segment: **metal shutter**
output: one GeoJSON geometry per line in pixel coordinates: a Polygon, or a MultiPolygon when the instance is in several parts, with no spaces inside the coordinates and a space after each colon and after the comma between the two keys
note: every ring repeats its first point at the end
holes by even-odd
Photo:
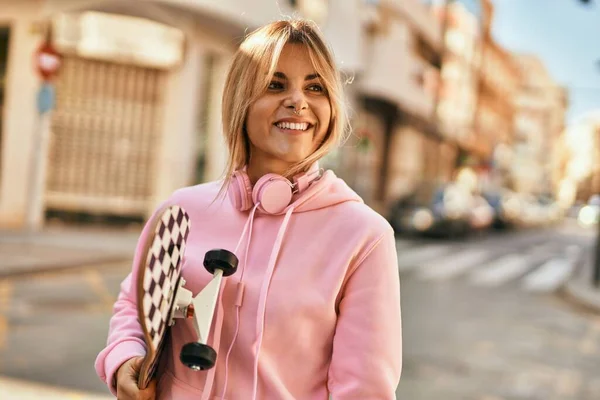
{"type": "Polygon", "coordinates": [[[45,197],[46,207],[52,209],[123,215],[143,215],[147,209],[153,190],[153,172],[156,166],[162,118],[165,72],[154,69],[85,59],[74,56],[66,56],[56,85],[57,101],[52,120],[52,133],[50,142],[47,183],[45,197]]]}

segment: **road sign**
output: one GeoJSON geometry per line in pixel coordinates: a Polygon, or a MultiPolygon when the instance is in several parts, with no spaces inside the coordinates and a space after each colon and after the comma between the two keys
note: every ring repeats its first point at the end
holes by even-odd
{"type": "Polygon", "coordinates": [[[44,114],[49,111],[53,109],[55,104],[55,92],[54,85],[45,81],[40,87],[37,98],[37,106],[39,114],[44,114]]]}
{"type": "Polygon", "coordinates": [[[58,72],[62,63],[59,53],[56,51],[51,42],[46,41],[37,50],[34,58],[35,66],[42,79],[45,81],[52,79],[58,72]]]}

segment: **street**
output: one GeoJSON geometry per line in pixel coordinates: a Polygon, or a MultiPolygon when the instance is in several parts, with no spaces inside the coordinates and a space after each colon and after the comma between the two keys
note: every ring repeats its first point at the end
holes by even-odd
{"type": "MultiPolygon", "coordinates": [[[[492,234],[451,241],[398,238],[404,332],[404,366],[402,380],[397,392],[398,399],[421,400],[485,400],[516,399],[547,400],[570,399],[583,400],[600,398],[600,378],[597,374],[600,356],[600,317],[578,308],[565,299],[557,290],[579,264],[585,260],[593,241],[593,232],[567,225],[551,229],[492,234]]],[[[131,266],[127,262],[119,262],[39,274],[27,274],[5,279],[0,283],[0,376],[107,396],[108,391],[95,374],[93,364],[96,354],[104,346],[112,307],[121,281],[131,266]]]]}
{"type": "Polygon", "coordinates": [[[597,373],[600,357],[600,317],[580,310],[554,291],[573,267],[577,267],[577,260],[585,262],[585,251],[580,258],[574,256],[593,243],[592,233],[572,228],[490,237],[463,244],[429,244],[430,254],[413,249],[400,253],[402,289],[404,336],[404,366],[402,380],[397,393],[399,399],[432,400],[494,400],[507,399],[556,400],[560,399],[589,400],[600,398],[600,378],[597,373]]]}

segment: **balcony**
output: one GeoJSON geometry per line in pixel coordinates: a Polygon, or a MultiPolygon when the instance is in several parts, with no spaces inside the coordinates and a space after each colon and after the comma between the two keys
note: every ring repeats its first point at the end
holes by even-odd
{"type": "Polygon", "coordinates": [[[365,58],[368,62],[360,84],[360,90],[365,95],[384,99],[396,105],[405,111],[419,117],[427,119],[431,117],[433,113],[435,86],[437,86],[438,73],[434,67],[420,57],[415,47],[416,39],[409,25],[405,23],[391,23],[385,32],[372,36],[367,46],[369,53],[365,58]]]}
{"type": "Polygon", "coordinates": [[[412,30],[417,32],[424,37],[430,46],[439,51],[442,46],[442,33],[440,24],[428,8],[419,0],[380,0],[380,6],[383,11],[394,17],[399,18],[407,22],[412,30]]]}

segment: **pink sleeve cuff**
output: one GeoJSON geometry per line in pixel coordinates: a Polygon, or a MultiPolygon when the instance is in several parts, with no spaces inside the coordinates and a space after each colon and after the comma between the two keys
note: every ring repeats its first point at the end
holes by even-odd
{"type": "Polygon", "coordinates": [[[117,394],[116,388],[114,384],[114,380],[116,372],[121,365],[126,361],[134,357],[147,355],[145,345],[136,340],[128,340],[120,343],[113,347],[109,354],[106,356],[104,365],[106,376],[106,382],[111,392],[116,396],[117,394]]]}

